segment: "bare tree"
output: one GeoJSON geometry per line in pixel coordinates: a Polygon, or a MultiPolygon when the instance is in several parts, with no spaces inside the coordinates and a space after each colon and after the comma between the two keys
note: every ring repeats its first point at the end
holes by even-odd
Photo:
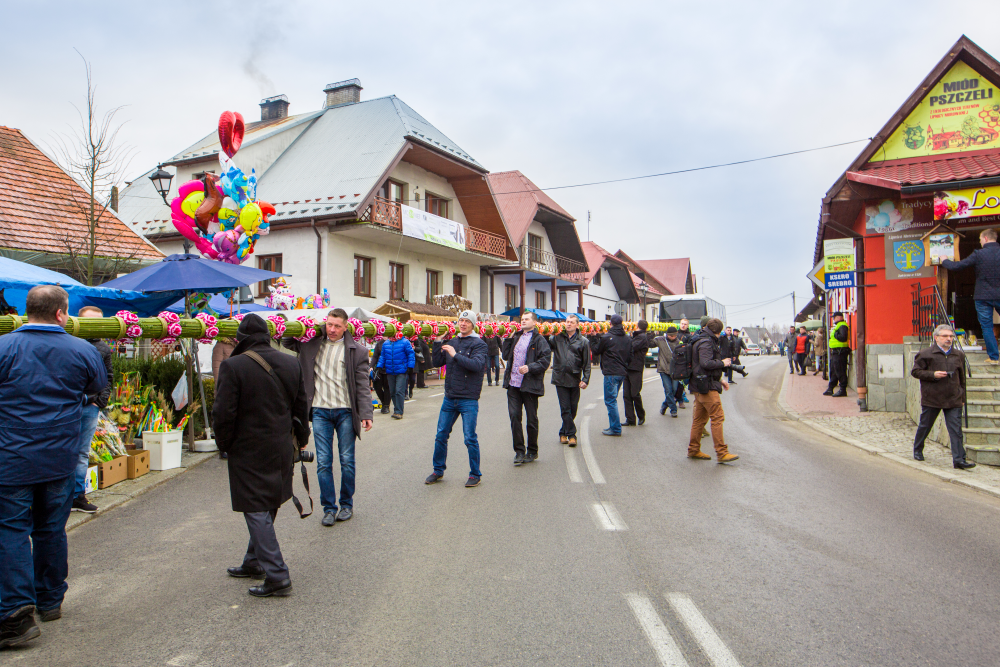
{"type": "MultiPolygon", "coordinates": [[[[107,258],[101,265],[111,261],[116,267],[120,264],[115,242],[121,235],[108,236],[112,216],[107,206],[110,200],[112,188],[118,185],[131,160],[132,148],[118,143],[118,134],[124,123],[115,123],[116,114],[124,107],[116,107],[100,115],[96,107],[96,86],[93,80],[91,65],[77,49],[85,67],[87,86],[86,104],[82,110],[74,105],[81,123],[70,134],[57,137],[58,153],[63,167],[69,175],[81,185],[85,192],[84,196],[74,200],[77,209],[84,219],[87,228],[85,237],[65,236],[73,269],[85,284],[93,285],[98,268],[107,275],[108,271],[104,266],[98,267],[96,257],[107,258]]],[[[126,257],[123,263],[128,264],[134,261],[134,257],[126,257]]]]}

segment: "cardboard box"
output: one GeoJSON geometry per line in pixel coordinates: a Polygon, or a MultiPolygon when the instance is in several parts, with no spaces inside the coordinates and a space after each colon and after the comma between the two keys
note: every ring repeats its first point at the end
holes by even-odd
{"type": "Polygon", "coordinates": [[[124,480],[127,478],[127,456],[115,457],[112,461],[103,461],[98,464],[99,489],[104,489],[124,480]]]}
{"type": "Polygon", "coordinates": [[[84,493],[89,494],[98,489],[98,466],[92,466],[87,468],[87,472],[85,478],[85,488],[84,493]]]}
{"type": "Polygon", "coordinates": [[[127,450],[127,479],[135,479],[144,475],[150,471],[150,453],[145,450],[133,450],[127,450]]]}

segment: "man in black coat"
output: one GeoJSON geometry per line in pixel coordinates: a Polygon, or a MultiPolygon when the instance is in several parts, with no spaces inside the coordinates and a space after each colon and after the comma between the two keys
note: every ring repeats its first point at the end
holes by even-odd
{"type": "Polygon", "coordinates": [[[579,317],[570,313],[565,322],[565,331],[551,337],[549,342],[552,354],[552,369],[551,382],[556,388],[562,420],[562,424],[559,431],[560,442],[574,448],[577,444],[575,421],[581,390],[586,388],[590,381],[591,369],[590,343],[579,332],[579,317]]]}
{"type": "Polygon", "coordinates": [[[647,334],[648,324],[645,320],[638,320],[637,325],[637,331],[632,333],[631,346],[631,352],[627,366],[627,373],[624,380],[622,392],[626,417],[625,426],[643,425],[645,421],[645,413],[641,398],[642,378],[645,366],[645,359],[649,346],[649,338],[647,334]]]}
{"type": "Polygon", "coordinates": [[[596,347],[592,348],[594,355],[601,355],[601,368],[604,379],[604,399],[609,417],[609,428],[603,430],[601,434],[609,436],[620,436],[622,427],[619,416],[617,401],[619,392],[627,374],[627,366],[631,356],[631,339],[626,335],[622,326],[623,319],[620,315],[615,314],[610,318],[611,329],[599,338],[596,347]]]}
{"type": "Polygon", "coordinates": [[[493,386],[494,383],[500,385],[500,346],[499,337],[495,335],[485,338],[488,350],[488,358],[486,369],[486,377],[488,386],[493,386]]]}
{"type": "MultiPolygon", "coordinates": [[[[727,369],[729,373],[729,381],[731,385],[738,384],[732,378],[733,366],[740,366],[740,355],[742,351],[746,349],[746,345],[741,336],[739,328],[733,328],[731,337],[729,349],[732,365],[727,369]]],[[[747,373],[743,370],[741,373],[745,378],[747,373]]]]}
{"type": "Polygon", "coordinates": [[[974,297],[976,312],[988,356],[987,365],[1000,365],[1000,354],[993,328],[993,312],[1000,312],[1000,244],[997,243],[998,235],[996,229],[985,229],[980,234],[979,240],[982,247],[964,259],[957,262],[949,260],[941,261],[941,265],[950,271],[960,271],[968,267],[975,267],[975,280],[974,297]]]}
{"type": "Polygon", "coordinates": [[[551,352],[548,342],[537,331],[537,315],[529,311],[521,315],[521,330],[513,336],[504,339],[502,356],[507,365],[503,385],[507,390],[509,414],[515,455],[514,466],[536,461],[538,452],[538,423],[537,412],[538,398],[544,394],[544,374],[551,362],[551,352]],[[522,427],[522,408],[527,420],[527,448],[522,427]]]}
{"type": "Polygon", "coordinates": [[[264,577],[264,583],[250,588],[249,593],[254,596],[287,595],[291,589],[289,572],[280,551],[273,524],[278,508],[292,496],[292,481],[296,447],[305,448],[309,438],[307,397],[301,371],[295,359],[273,348],[265,321],[255,314],[248,314],[240,324],[237,335],[238,343],[231,357],[221,364],[213,409],[214,431],[219,449],[228,454],[229,479],[233,511],[244,512],[250,538],[243,565],[227,569],[232,577],[264,577]]]}
{"type": "Polygon", "coordinates": [[[373,351],[370,364],[372,371],[372,385],[381,405],[381,414],[390,414],[390,401],[391,399],[388,388],[388,377],[386,372],[382,369],[378,369],[378,365],[385,339],[376,342],[373,351]]]}

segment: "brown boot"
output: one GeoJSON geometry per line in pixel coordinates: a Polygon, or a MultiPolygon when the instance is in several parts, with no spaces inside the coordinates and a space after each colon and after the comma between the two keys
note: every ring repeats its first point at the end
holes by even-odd
{"type": "Polygon", "coordinates": [[[568,438],[568,443],[569,447],[576,447],[577,445],[577,441],[576,437],[572,436],[568,438]]]}
{"type": "Polygon", "coordinates": [[[560,443],[562,444],[566,444],[568,443],[568,439],[567,436],[561,435],[560,438],[560,443]]]}
{"type": "MultiPolygon", "coordinates": [[[[725,453],[727,454],[720,455],[718,459],[718,463],[722,464],[723,463],[729,463],[738,460],[740,456],[730,453],[725,453]]],[[[705,456],[709,459],[710,457],[705,456]]]]}
{"type": "Polygon", "coordinates": [[[709,460],[712,458],[710,455],[700,451],[696,452],[687,454],[689,458],[703,460],[709,460]]]}

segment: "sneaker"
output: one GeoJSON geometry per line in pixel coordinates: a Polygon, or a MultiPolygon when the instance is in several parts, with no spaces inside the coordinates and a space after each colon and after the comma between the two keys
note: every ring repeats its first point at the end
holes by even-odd
{"type": "Polygon", "coordinates": [[[1000,365],[1000,359],[989,359],[985,362],[989,365],[1000,365]]]}
{"type": "Polygon", "coordinates": [[[443,476],[443,472],[439,472],[435,471],[425,479],[425,484],[433,484],[440,480],[443,476]]]}
{"type": "Polygon", "coordinates": [[[31,604],[18,609],[0,623],[0,648],[18,645],[39,637],[41,633],[34,619],[35,607],[31,604]]]}
{"type": "Polygon", "coordinates": [[[98,511],[98,507],[88,501],[85,494],[81,494],[75,498],[72,504],[71,511],[72,511],[94,514],[98,511]]]}
{"type": "Polygon", "coordinates": [[[670,416],[673,418],[677,418],[678,417],[678,413],[676,412],[671,412],[670,416]]]}
{"type": "MultiPolygon", "coordinates": [[[[725,463],[729,463],[738,460],[740,456],[728,453],[718,458],[718,463],[722,464],[725,463]]],[[[706,456],[707,459],[711,457],[706,456]]]]}
{"type": "Polygon", "coordinates": [[[389,408],[382,408],[380,412],[382,413],[380,414],[389,414],[390,411],[389,408]]]}
{"type": "Polygon", "coordinates": [[[466,488],[470,488],[478,486],[480,483],[480,477],[470,475],[465,485],[466,488]]]}
{"type": "Polygon", "coordinates": [[[568,437],[564,435],[560,435],[560,443],[563,444],[568,444],[568,437]]]}
{"type": "Polygon", "coordinates": [[[514,460],[514,465],[519,466],[525,463],[525,454],[521,453],[516,453],[514,460]]]}
{"type": "Polygon", "coordinates": [[[665,406],[661,406],[659,413],[661,415],[665,415],[666,409],[666,407],[665,406]]]}
{"type": "Polygon", "coordinates": [[[833,390],[831,389],[827,389],[829,390],[824,391],[822,395],[827,396],[833,396],[833,390]]]}
{"type": "Polygon", "coordinates": [[[533,462],[537,460],[537,453],[533,454],[530,453],[526,454],[523,461],[525,464],[533,462]]]}
{"type": "Polygon", "coordinates": [[[403,418],[403,415],[400,413],[393,413],[392,416],[393,419],[395,419],[399,420],[403,418]]]}
{"type": "Polygon", "coordinates": [[[620,431],[618,432],[614,432],[610,428],[602,430],[602,435],[619,437],[622,435],[620,431]]]}

